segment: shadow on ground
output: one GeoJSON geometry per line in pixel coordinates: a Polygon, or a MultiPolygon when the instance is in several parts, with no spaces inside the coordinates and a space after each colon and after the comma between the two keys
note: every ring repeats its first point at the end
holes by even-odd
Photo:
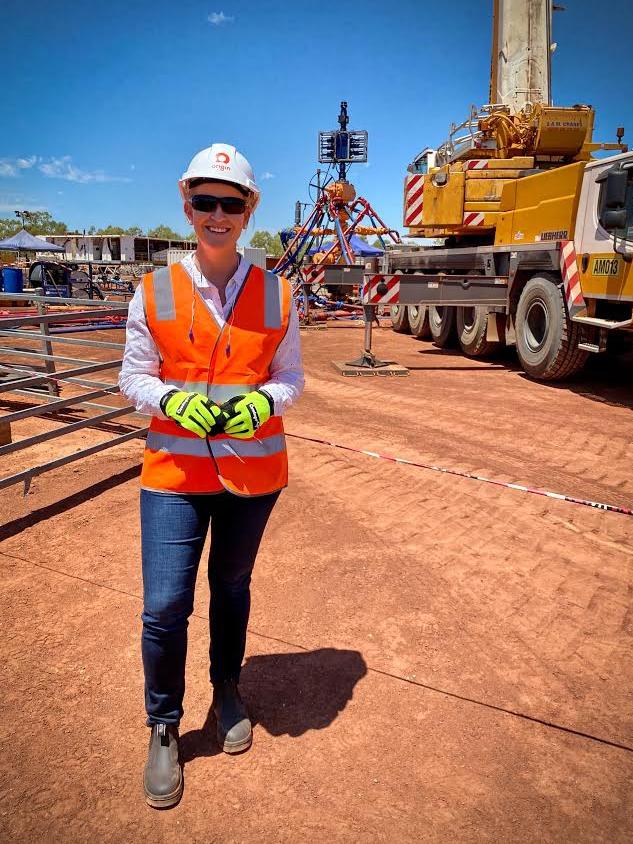
{"type": "Polygon", "coordinates": [[[567,390],[576,393],[586,399],[616,407],[633,410],[633,397],[631,391],[631,378],[633,374],[633,352],[620,354],[608,352],[598,355],[590,355],[589,360],[583,370],[568,381],[558,382],[543,382],[544,386],[554,391],[567,390]]]}
{"type": "MultiPolygon", "coordinates": [[[[316,650],[251,656],[246,662],[242,670],[240,689],[248,708],[252,723],[261,725],[272,736],[288,735],[295,738],[310,730],[327,728],[352,698],[355,685],[368,672],[365,660],[358,651],[325,648],[316,650]]],[[[185,733],[180,738],[181,757],[184,764],[200,756],[211,756],[220,752],[215,739],[215,719],[210,707],[203,728],[185,733]]]]}
{"type": "Polygon", "coordinates": [[[41,522],[64,513],[96,497],[105,492],[140,476],[141,465],[137,464],[119,472],[111,475],[50,504],[41,507],[23,516],[18,517],[4,524],[0,524],[0,541],[4,541],[41,522]]]}
{"type": "MultiPolygon", "coordinates": [[[[633,398],[630,387],[633,370],[633,351],[626,350],[590,355],[584,368],[567,379],[560,381],[539,381],[540,385],[551,390],[572,392],[590,400],[614,406],[633,410],[633,398]]],[[[465,363],[454,366],[406,366],[411,370],[468,370],[479,373],[493,372],[504,369],[518,373],[519,377],[529,381],[534,380],[523,372],[517,358],[515,347],[501,347],[488,357],[473,360],[472,364],[465,363]]],[[[416,351],[428,359],[459,358],[464,362],[468,360],[458,348],[438,348],[431,345],[416,351]]]]}

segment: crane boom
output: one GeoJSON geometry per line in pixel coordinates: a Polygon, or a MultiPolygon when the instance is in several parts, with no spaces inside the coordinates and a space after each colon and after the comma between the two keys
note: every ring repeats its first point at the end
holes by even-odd
{"type": "Polygon", "coordinates": [[[523,110],[527,103],[551,105],[551,84],[550,67],[552,0],[494,0],[490,88],[490,103],[508,106],[512,114],[523,110]]]}
{"type": "MultiPolygon", "coordinates": [[[[552,0],[493,0],[493,39],[490,84],[490,101],[478,109],[473,105],[465,121],[450,126],[448,137],[434,150],[427,147],[408,167],[404,197],[404,223],[412,236],[468,238],[491,242],[515,200],[519,182],[538,171],[563,170],[568,165],[589,161],[596,150],[623,150],[619,135],[617,144],[594,143],[592,139],[594,112],[591,106],[579,104],[569,107],[552,105],[550,84],[551,18],[557,7],[552,0]]],[[[566,230],[564,225],[550,227],[551,231],[566,230]]],[[[575,188],[568,189],[575,196],[575,188]]]]}

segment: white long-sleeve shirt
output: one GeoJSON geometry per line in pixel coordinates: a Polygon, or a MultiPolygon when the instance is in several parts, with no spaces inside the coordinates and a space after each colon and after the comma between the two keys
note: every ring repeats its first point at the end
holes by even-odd
{"type": "MultiPolygon", "coordinates": [[[[160,401],[167,392],[178,387],[165,382],[159,377],[160,355],[146,322],[143,302],[142,285],[138,286],[129,306],[126,334],[126,343],[121,370],[118,381],[121,391],[141,413],[165,418],[160,408],[160,401]]],[[[270,380],[263,386],[274,402],[276,415],[281,415],[300,395],[305,385],[301,357],[298,316],[293,303],[290,310],[288,329],[275,354],[270,367],[270,380]]],[[[224,325],[250,268],[250,263],[241,258],[237,270],[226,286],[226,303],[222,306],[217,287],[208,281],[199,270],[192,251],[181,263],[196,285],[203,300],[220,326],[224,325]]]]}

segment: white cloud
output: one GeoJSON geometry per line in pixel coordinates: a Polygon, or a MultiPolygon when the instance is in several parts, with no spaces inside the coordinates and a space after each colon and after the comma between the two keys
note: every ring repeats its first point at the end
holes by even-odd
{"type": "Polygon", "coordinates": [[[130,178],[118,176],[111,176],[99,169],[92,171],[83,170],[73,164],[71,156],[67,156],[46,158],[41,156],[33,155],[29,157],[9,158],[0,158],[0,178],[18,178],[23,171],[36,167],[45,176],[80,183],[131,182],[130,178]]]}
{"type": "Polygon", "coordinates": [[[19,169],[28,169],[32,167],[38,160],[38,156],[34,155],[27,158],[19,158],[15,161],[19,169]]]}
{"type": "Polygon", "coordinates": [[[262,181],[271,179],[275,178],[275,174],[269,171],[265,171],[260,177],[262,181]]]}
{"type": "Polygon", "coordinates": [[[52,158],[39,164],[38,168],[42,174],[50,178],[56,178],[78,183],[82,184],[91,183],[120,182],[127,182],[131,181],[128,177],[114,176],[109,175],[100,170],[89,171],[83,170],[75,166],[72,162],[71,156],[64,156],[57,158],[52,158]]]}
{"type": "Polygon", "coordinates": [[[227,23],[231,23],[235,20],[233,16],[229,16],[225,15],[223,11],[218,12],[213,12],[209,14],[207,19],[209,23],[215,26],[219,26],[227,23]]]}
{"type": "Polygon", "coordinates": [[[14,178],[19,176],[21,170],[29,169],[34,166],[38,159],[37,155],[26,158],[0,158],[0,177],[14,178]]]}

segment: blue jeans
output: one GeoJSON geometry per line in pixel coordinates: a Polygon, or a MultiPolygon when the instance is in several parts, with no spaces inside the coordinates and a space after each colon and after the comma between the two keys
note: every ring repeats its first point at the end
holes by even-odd
{"type": "Polygon", "coordinates": [[[188,619],[193,610],[194,592],[199,562],[210,522],[212,526],[208,573],[211,594],[210,609],[210,681],[214,684],[226,679],[238,679],[244,654],[250,606],[250,579],[261,538],[279,493],[259,497],[243,498],[226,492],[210,495],[181,495],[141,490],[142,565],[144,597],[142,643],[142,654],[145,677],[145,702],[148,726],[155,723],[178,724],[183,714],[188,619]]]}

